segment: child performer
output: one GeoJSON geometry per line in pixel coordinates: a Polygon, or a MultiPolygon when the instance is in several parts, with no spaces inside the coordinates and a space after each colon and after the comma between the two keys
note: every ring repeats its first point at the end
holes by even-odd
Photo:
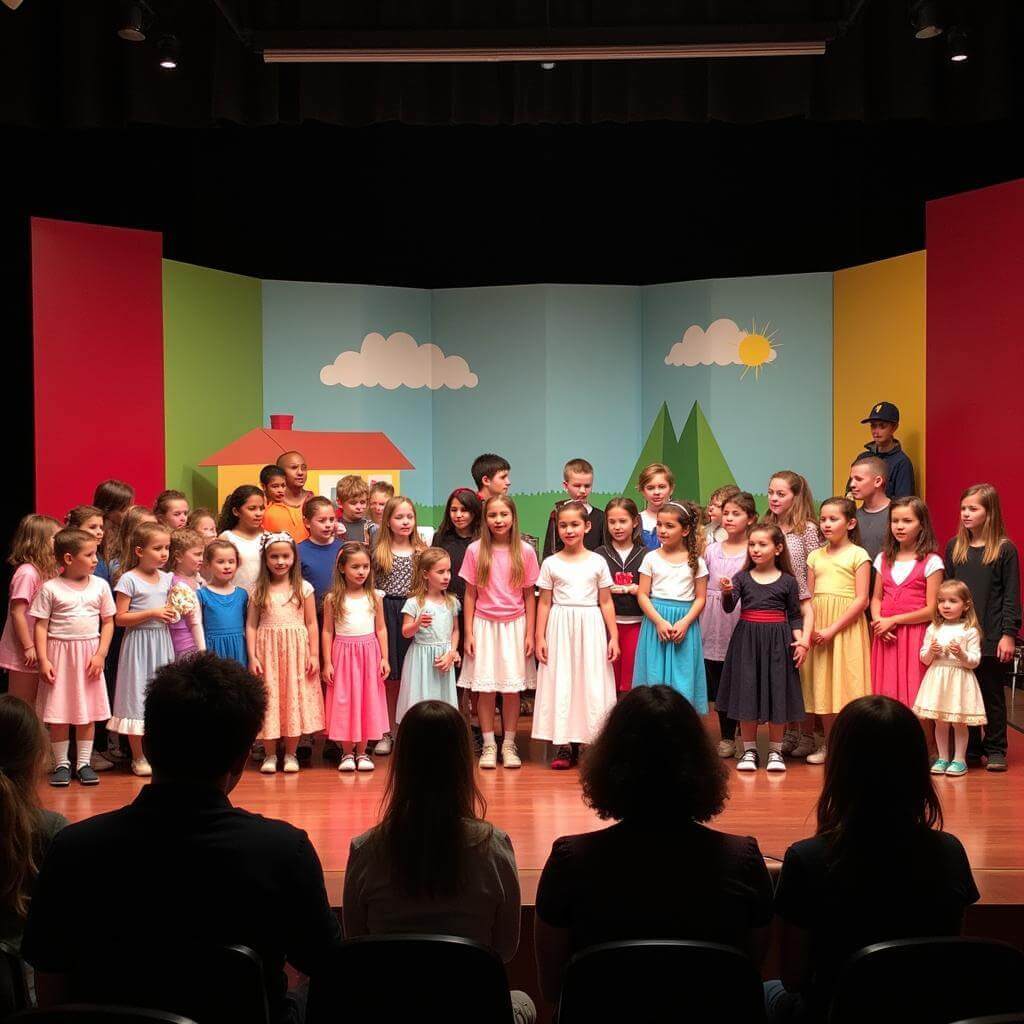
{"type": "Polygon", "coordinates": [[[449,589],[460,602],[459,624],[460,642],[460,656],[464,637],[463,615],[461,609],[464,604],[466,584],[460,573],[465,556],[471,543],[480,537],[482,506],[475,492],[465,487],[452,491],[446,502],[444,516],[434,536],[435,545],[445,550],[450,557],[452,574],[449,589]]]}
{"type": "Polygon", "coordinates": [[[704,544],[705,548],[716,541],[721,542],[727,539],[727,532],[723,526],[722,515],[725,501],[740,492],[740,488],[732,484],[717,488],[709,497],[705,512],[704,533],[704,544]]]}
{"type": "Polygon", "coordinates": [[[198,599],[202,611],[204,638],[208,649],[221,657],[235,660],[244,666],[248,665],[245,629],[248,600],[248,594],[244,589],[235,585],[239,559],[237,549],[229,540],[214,539],[206,545],[203,563],[209,567],[209,583],[198,591],[198,599]]]}
{"type": "Polygon", "coordinates": [[[805,711],[822,716],[825,743],[807,758],[807,763],[820,764],[826,760],[828,735],[836,714],[850,701],[870,693],[870,647],[865,610],[867,606],[870,577],[870,558],[860,545],[855,502],[844,497],[834,496],[821,503],[819,525],[827,545],[811,552],[808,558],[808,584],[814,596],[812,601],[813,629],[808,659],[809,671],[802,679],[805,711]]]}
{"type": "Polygon", "coordinates": [[[777,525],[753,526],[748,539],[748,558],[743,571],[731,578],[722,576],[723,608],[728,613],[738,605],[743,609],[728,646],[719,693],[719,708],[725,708],[729,717],[739,721],[744,751],[736,766],[739,771],[755,771],[760,766],[756,740],[758,724],[769,723],[769,751],[765,769],[778,772],[787,770],[782,753],[782,740],[786,722],[802,719],[804,710],[798,667],[807,655],[808,643],[800,606],[798,586],[792,572],[784,536],[777,525]]]}
{"type": "Polygon", "coordinates": [[[133,532],[133,546],[121,568],[121,573],[114,589],[116,608],[115,622],[126,629],[120,651],[112,716],[107,726],[108,731],[127,736],[132,754],[131,771],[137,776],[150,776],[152,771],[142,749],[145,691],[156,670],[174,660],[175,653],[168,627],[177,615],[168,602],[172,582],[170,574],[161,571],[167,563],[171,538],[166,528],[156,523],[142,523],[133,532]]]}
{"type": "Polygon", "coordinates": [[[251,594],[261,570],[263,539],[266,532],[264,527],[265,499],[262,490],[254,485],[240,485],[226,498],[218,519],[218,536],[234,545],[239,556],[239,562],[235,583],[251,594]]]}
{"type": "Polygon", "coordinates": [[[106,721],[111,713],[102,669],[113,633],[114,601],[107,583],[93,575],[97,560],[97,541],[89,534],[79,529],[65,529],[56,534],[53,547],[62,575],[44,583],[32,604],[41,680],[36,709],[49,730],[53,751],[54,768],[49,779],[50,786],[69,786],[72,774],[69,752],[69,726],[76,726],[76,767],[73,776],[83,785],[96,785],[100,780],[90,764],[96,721],[106,721]]]}
{"type": "Polygon", "coordinates": [[[943,560],[936,554],[937,546],[926,504],[918,497],[904,497],[891,500],[889,528],[882,552],[875,559],[874,591],[871,603],[872,621],[871,679],[873,692],[893,698],[912,708],[925,670],[919,655],[927,625],[934,618],[937,594],[943,575],[943,560]]]}
{"type": "Polygon", "coordinates": [[[368,543],[372,547],[375,531],[380,527],[387,502],[394,496],[395,492],[393,485],[383,481],[375,481],[370,486],[368,497],[368,508],[370,520],[370,537],[368,543]]]}
{"type": "Polygon", "coordinates": [[[634,501],[627,497],[614,497],[607,505],[605,511],[605,542],[595,551],[605,559],[612,579],[611,590],[621,656],[612,664],[617,692],[621,694],[631,689],[636,652],[643,616],[637,597],[639,590],[639,568],[647,551],[642,542],[639,512],[634,501]]]}
{"type": "Polygon", "coordinates": [[[128,484],[118,480],[111,479],[101,482],[95,489],[92,504],[101,511],[103,517],[104,535],[98,554],[99,558],[96,575],[110,583],[112,576],[108,563],[116,556],[116,548],[122,519],[134,501],[134,489],[128,484]]]}
{"type": "Polygon", "coordinates": [[[384,736],[389,727],[387,700],[384,682],[390,671],[387,657],[388,641],[382,602],[383,593],[375,589],[373,571],[369,548],[360,542],[346,542],[337,560],[332,588],[324,600],[324,623],[322,633],[323,679],[326,684],[325,719],[328,738],[339,743],[343,749],[338,768],[342,773],[374,771],[374,763],[367,751],[367,744],[384,736]]]}
{"type": "Polygon", "coordinates": [[[336,536],[337,519],[333,503],[326,497],[315,497],[308,500],[302,509],[308,537],[297,545],[302,575],[313,587],[319,622],[321,616],[325,595],[332,587],[336,561],[344,542],[336,536]]]}
{"type": "Polygon", "coordinates": [[[490,497],[507,495],[510,489],[510,464],[504,457],[493,453],[484,453],[477,457],[472,464],[471,473],[481,502],[485,502],[490,497]]]}
{"type": "Polygon", "coordinates": [[[157,520],[171,532],[186,527],[189,516],[189,505],[186,495],[179,490],[168,489],[158,495],[153,508],[153,513],[157,520]]]}
{"type": "Polygon", "coordinates": [[[735,741],[736,720],[728,715],[718,697],[723,667],[732,634],[739,617],[736,611],[727,612],[723,605],[723,595],[727,590],[722,581],[732,578],[743,569],[748,558],[748,533],[757,521],[756,505],[751,494],[735,490],[728,492],[721,508],[721,527],[725,533],[725,540],[712,542],[703,555],[708,568],[707,601],[700,619],[709,700],[715,701],[720,727],[719,756],[730,757],[737,753],[735,741]]]}
{"type": "Polygon", "coordinates": [[[402,609],[402,636],[412,641],[403,664],[401,682],[396,711],[396,725],[413,704],[426,700],[442,700],[454,707],[458,706],[454,667],[460,660],[458,652],[458,621],[459,601],[447,592],[451,577],[451,562],[446,550],[430,546],[417,557],[410,595],[402,609]]]}
{"type": "Polygon", "coordinates": [[[960,580],[947,580],[939,586],[936,613],[927,628],[919,654],[921,661],[927,666],[913,709],[918,718],[934,720],[937,757],[931,768],[932,774],[959,776],[967,773],[968,727],[986,725],[983,696],[974,673],[982,658],[980,631],[969,588],[960,580]],[[954,734],[954,753],[951,761],[949,754],[949,726],[954,734]]]}
{"type": "Polygon", "coordinates": [[[302,577],[294,541],[288,533],[276,533],[265,536],[260,571],[247,611],[246,635],[250,670],[265,680],[268,700],[266,716],[258,738],[264,741],[266,752],[260,771],[267,775],[277,771],[276,744],[283,738],[284,754],[283,772],[299,772],[299,761],[296,754],[300,736],[320,731],[324,726],[324,707],[320,684],[319,650],[313,589],[302,577]]]}
{"type": "Polygon", "coordinates": [[[579,757],[573,745],[590,743],[617,699],[611,663],[619,656],[618,635],[611,592],[612,578],[604,558],[584,548],[584,537],[591,528],[585,503],[570,499],[557,510],[557,527],[562,550],[543,561],[538,580],[540,595],[536,626],[536,650],[539,663],[532,736],[557,744],[552,769],[568,769],[579,757]]]}
{"type": "Polygon", "coordinates": [[[1020,582],[1018,551],[1005,532],[999,496],[992,484],[978,484],[968,488],[961,496],[960,525],[957,536],[948,543],[945,554],[946,577],[963,581],[968,587],[979,623],[982,657],[976,673],[985,705],[986,721],[983,744],[978,730],[972,730],[968,758],[977,742],[977,754],[985,753],[987,771],[1002,772],[1007,770],[1007,751],[1005,686],[1009,662],[1013,660],[1016,641],[1021,625],[1020,582]]]}
{"type": "Polygon", "coordinates": [[[30,514],[20,519],[7,562],[15,568],[10,584],[7,617],[0,642],[0,667],[9,671],[8,692],[24,700],[31,705],[35,704],[39,677],[39,667],[34,631],[35,623],[30,612],[31,605],[44,582],[56,575],[57,567],[53,545],[54,535],[62,528],[57,520],[49,516],[30,514]]]}
{"type": "Polygon", "coordinates": [[[204,546],[202,538],[195,530],[177,529],[172,532],[168,562],[172,576],[172,585],[168,600],[180,616],[170,624],[169,628],[176,658],[198,650],[205,650],[201,608],[195,594],[204,584],[200,572],[204,555],[204,546]]]}
{"type": "Polygon", "coordinates": [[[344,541],[357,541],[365,544],[369,543],[371,522],[366,516],[369,493],[369,486],[364,478],[356,474],[349,474],[339,480],[336,487],[337,500],[340,508],[339,522],[343,528],[344,541]]]}
{"type": "Polygon", "coordinates": [[[104,517],[99,507],[88,505],[81,505],[73,508],[69,511],[65,519],[65,528],[83,530],[91,535],[97,543],[98,547],[97,555],[103,542],[105,533],[104,524],[104,517]]]}
{"type": "Polygon", "coordinates": [[[638,478],[638,487],[645,500],[645,507],[641,514],[642,540],[648,551],[657,548],[659,544],[657,533],[658,514],[672,495],[675,483],[674,473],[665,465],[660,463],[652,463],[642,470],[638,478]]]}
{"type": "MultiPolygon", "coordinates": [[[[600,509],[593,506],[589,501],[594,481],[594,468],[586,459],[578,458],[565,463],[563,474],[563,487],[570,499],[582,502],[586,510],[590,528],[584,537],[584,545],[588,550],[595,551],[605,542],[604,520],[606,514],[600,509]]],[[[551,512],[542,550],[542,561],[562,548],[557,528],[557,514],[564,501],[559,501],[551,512]]]]}
{"type": "Polygon", "coordinates": [[[700,714],[707,713],[707,689],[699,617],[706,603],[708,569],[704,561],[697,553],[699,521],[699,511],[691,503],[671,501],[664,503],[658,514],[657,532],[661,547],[648,552],[640,566],[639,603],[645,615],[641,630],[634,670],[633,685],[665,684],[682,693],[700,714]]]}
{"type": "Polygon", "coordinates": [[[534,643],[535,605],[534,587],[540,574],[535,550],[521,539],[515,502],[506,495],[496,495],[485,501],[480,539],[469,545],[460,573],[466,583],[464,618],[466,634],[464,641],[465,657],[458,684],[477,694],[477,712],[484,743],[479,762],[482,769],[496,768],[497,754],[494,725],[496,694],[502,694],[502,765],[509,769],[522,767],[516,744],[521,692],[535,687],[534,643]]]}
{"type": "MultiPolygon", "coordinates": [[[[408,498],[397,494],[387,502],[382,517],[382,526],[376,533],[372,554],[376,584],[384,593],[383,605],[388,637],[387,658],[390,670],[388,682],[396,683],[401,680],[402,666],[411,640],[402,634],[402,609],[410,594],[416,557],[426,546],[418,533],[415,507],[408,498]]],[[[392,746],[392,735],[387,731],[376,745],[374,752],[380,755],[390,754],[392,746]]],[[[394,722],[397,703],[397,686],[387,687],[390,721],[394,722]]]]}

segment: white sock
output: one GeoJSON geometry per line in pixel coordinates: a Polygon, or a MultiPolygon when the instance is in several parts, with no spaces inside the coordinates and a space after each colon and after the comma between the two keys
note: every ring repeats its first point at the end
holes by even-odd
{"type": "Polygon", "coordinates": [[[506,744],[514,743],[516,739],[516,734],[511,732],[505,732],[503,738],[503,745],[506,744]]]}
{"type": "Polygon", "coordinates": [[[757,749],[757,745],[756,741],[743,741],[744,752],[757,749]]]}
{"type": "Polygon", "coordinates": [[[495,733],[492,731],[488,732],[483,732],[482,735],[484,745],[491,744],[495,744],[495,733]]]}
{"type": "Polygon", "coordinates": [[[782,750],[782,741],[777,742],[771,741],[769,743],[769,750],[781,754],[782,750]]]}
{"type": "Polygon", "coordinates": [[[52,746],[54,761],[56,768],[61,766],[70,767],[70,760],[68,755],[70,743],[68,739],[61,741],[53,741],[52,746]]]}
{"type": "Polygon", "coordinates": [[[76,744],[76,767],[81,768],[90,764],[91,756],[93,748],[93,740],[78,740],[76,744]]]}

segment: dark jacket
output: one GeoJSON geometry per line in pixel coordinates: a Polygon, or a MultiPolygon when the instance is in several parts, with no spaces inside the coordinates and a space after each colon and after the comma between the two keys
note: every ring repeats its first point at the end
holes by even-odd
{"type": "Polygon", "coordinates": [[[994,656],[1000,639],[1004,635],[1016,638],[1021,626],[1021,610],[1019,560],[1016,547],[1008,540],[1004,542],[995,561],[986,565],[983,561],[984,547],[969,547],[966,563],[954,563],[952,556],[955,538],[947,544],[945,555],[946,578],[959,580],[966,584],[971,593],[982,634],[982,655],[994,656]]]}
{"type": "MultiPolygon", "coordinates": [[[[612,544],[608,541],[595,551],[605,559],[614,583],[618,573],[629,573],[631,586],[639,583],[639,566],[648,550],[643,543],[635,543],[627,558],[623,562],[612,544]]],[[[612,592],[616,616],[625,618],[643,615],[636,596],[632,594],[621,594],[612,592]]]]}
{"type": "MultiPolygon", "coordinates": [[[[584,546],[587,550],[594,551],[604,543],[604,511],[594,506],[587,518],[592,526],[584,538],[584,546]]],[[[557,520],[554,510],[549,519],[543,547],[542,560],[561,550],[563,546],[557,532],[557,520]]]]}
{"type": "Polygon", "coordinates": [[[867,443],[863,452],[858,454],[858,459],[865,454],[880,458],[885,464],[887,468],[886,494],[892,498],[909,496],[917,494],[913,464],[902,448],[899,440],[893,440],[893,449],[883,452],[877,451],[874,441],[867,443]]]}

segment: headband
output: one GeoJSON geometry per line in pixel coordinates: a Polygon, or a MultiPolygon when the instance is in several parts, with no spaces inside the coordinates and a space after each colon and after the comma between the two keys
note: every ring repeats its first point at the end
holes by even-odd
{"type": "Polygon", "coordinates": [[[294,545],[294,540],[290,534],[286,532],[278,532],[274,533],[265,533],[261,539],[261,552],[265,551],[268,546],[275,543],[289,543],[294,545]]]}
{"type": "Polygon", "coordinates": [[[679,502],[673,501],[667,501],[662,508],[671,506],[681,510],[688,521],[692,520],[693,516],[689,508],[685,505],[679,502]]]}

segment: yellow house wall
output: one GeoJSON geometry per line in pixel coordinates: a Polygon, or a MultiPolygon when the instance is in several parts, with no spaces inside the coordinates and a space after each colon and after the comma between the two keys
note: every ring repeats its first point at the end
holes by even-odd
{"type": "MultiPolygon", "coordinates": [[[[307,486],[313,493],[335,498],[334,488],[338,479],[346,475],[353,474],[362,476],[369,482],[383,479],[393,484],[397,493],[400,493],[400,472],[396,470],[310,469],[308,473],[307,486]]],[[[243,484],[259,484],[259,474],[264,464],[252,465],[227,465],[218,468],[218,502],[221,507],[228,495],[237,487],[243,484]]]]}
{"type": "Polygon", "coordinates": [[[218,502],[220,508],[235,488],[244,484],[253,484],[259,487],[259,475],[264,463],[253,465],[231,465],[218,467],[217,478],[218,502]]]}

